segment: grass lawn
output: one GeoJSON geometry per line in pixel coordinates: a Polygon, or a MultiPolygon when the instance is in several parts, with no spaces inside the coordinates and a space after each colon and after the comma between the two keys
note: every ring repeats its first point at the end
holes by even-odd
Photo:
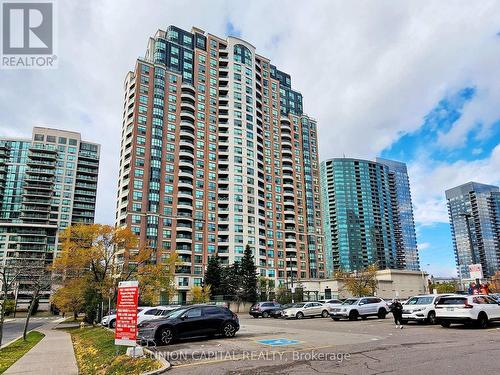
{"type": "Polygon", "coordinates": [[[74,323],[78,322],[79,323],[83,321],[84,320],[84,316],[79,316],[75,321],[73,316],[67,318],[61,323],[74,323]]]}
{"type": "Polygon", "coordinates": [[[6,347],[0,350],[0,374],[3,373],[19,359],[38,343],[45,335],[36,331],[32,331],[27,334],[27,340],[26,342],[21,338],[17,340],[13,343],[6,347]]]}
{"type": "Polygon", "coordinates": [[[83,329],[77,328],[66,329],[71,335],[80,374],[119,375],[124,374],[136,374],[160,368],[161,364],[156,360],[149,358],[132,358],[125,355],[126,351],[126,347],[122,346],[118,346],[118,356],[116,356],[116,347],[114,344],[114,333],[100,327],[88,327],[83,329]]]}

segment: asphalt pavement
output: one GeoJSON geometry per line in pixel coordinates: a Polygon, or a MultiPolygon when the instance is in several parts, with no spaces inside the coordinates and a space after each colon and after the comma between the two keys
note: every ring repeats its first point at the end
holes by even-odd
{"type": "Polygon", "coordinates": [[[234,338],[194,339],[155,349],[170,360],[173,366],[173,374],[207,374],[216,375],[249,374],[350,374],[371,375],[385,373],[393,374],[446,375],[476,374],[491,375],[500,373],[500,323],[484,330],[461,326],[446,328],[415,323],[406,325],[403,330],[396,329],[391,318],[336,322],[329,318],[320,318],[296,320],[255,319],[240,315],[241,329],[234,338]]]}
{"type": "MultiPolygon", "coordinates": [[[[2,346],[8,343],[12,340],[17,338],[22,335],[26,318],[17,318],[13,319],[8,317],[4,323],[3,332],[2,346]]],[[[31,330],[41,326],[46,323],[52,320],[60,318],[61,317],[31,317],[29,325],[27,330],[31,330]]]]}

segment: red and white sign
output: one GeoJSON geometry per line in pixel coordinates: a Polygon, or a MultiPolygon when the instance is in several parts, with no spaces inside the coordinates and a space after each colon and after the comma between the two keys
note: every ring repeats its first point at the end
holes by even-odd
{"type": "Polygon", "coordinates": [[[136,346],[137,330],[138,291],[138,281],[127,281],[119,283],[118,288],[116,315],[115,345],[136,346]]]}
{"type": "Polygon", "coordinates": [[[468,266],[469,270],[470,278],[473,279],[479,279],[479,280],[483,279],[482,265],[480,264],[472,264],[468,266]]]}

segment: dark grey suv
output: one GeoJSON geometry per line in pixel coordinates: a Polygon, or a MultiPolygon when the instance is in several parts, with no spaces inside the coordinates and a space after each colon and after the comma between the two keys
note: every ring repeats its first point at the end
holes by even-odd
{"type": "Polygon", "coordinates": [[[249,313],[249,314],[255,318],[261,317],[266,318],[270,316],[275,311],[281,309],[281,305],[279,303],[267,301],[265,302],[259,302],[251,306],[249,313]]]}

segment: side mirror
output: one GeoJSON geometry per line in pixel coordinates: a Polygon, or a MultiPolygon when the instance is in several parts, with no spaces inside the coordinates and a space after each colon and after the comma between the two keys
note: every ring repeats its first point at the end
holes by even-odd
{"type": "Polygon", "coordinates": [[[185,320],[187,319],[187,315],[183,315],[179,318],[184,321],[185,320]]]}
{"type": "Polygon", "coordinates": [[[360,302],[359,304],[360,306],[365,304],[366,303],[360,302]]]}

